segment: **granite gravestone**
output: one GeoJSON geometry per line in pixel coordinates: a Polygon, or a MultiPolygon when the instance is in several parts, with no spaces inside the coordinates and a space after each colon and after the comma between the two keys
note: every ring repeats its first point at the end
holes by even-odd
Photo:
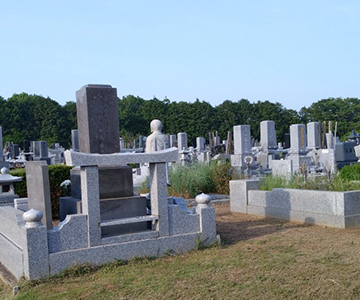
{"type": "Polygon", "coordinates": [[[267,151],[269,149],[276,149],[277,147],[276,135],[275,126],[275,122],[273,121],[262,121],[260,124],[260,140],[261,146],[263,149],[263,151],[267,151]]]}
{"type": "Polygon", "coordinates": [[[238,125],[233,127],[234,135],[234,154],[238,154],[249,155],[251,152],[251,142],[250,129],[250,125],[238,125]]]}
{"type": "Polygon", "coordinates": [[[178,143],[178,151],[180,152],[184,150],[186,151],[188,148],[187,137],[187,133],[181,132],[182,133],[178,133],[177,137],[178,143]]]}
{"type": "Polygon", "coordinates": [[[177,144],[176,135],[170,135],[169,140],[169,148],[176,147],[177,147],[177,144]]]}
{"type": "Polygon", "coordinates": [[[305,125],[303,124],[294,124],[290,126],[290,140],[291,152],[294,153],[298,153],[302,152],[306,150],[306,136],[305,125]]]}
{"type": "Polygon", "coordinates": [[[321,148],[321,132],[320,123],[318,122],[311,122],[307,124],[307,147],[310,149],[317,149],[321,148]]]}
{"type": "Polygon", "coordinates": [[[205,151],[205,147],[206,139],[203,137],[197,137],[196,139],[196,143],[197,147],[196,148],[198,152],[202,152],[205,151]]]}
{"type": "Polygon", "coordinates": [[[245,161],[245,157],[251,156],[251,142],[250,129],[250,125],[238,125],[233,127],[234,145],[234,153],[231,157],[231,165],[237,167],[246,167],[247,165],[245,161]]]}
{"type": "Polygon", "coordinates": [[[117,90],[109,85],[86,85],[76,92],[77,104],[78,135],[80,152],[106,154],[117,153],[120,151],[119,140],[119,126],[118,113],[117,90]]]}
{"type": "Polygon", "coordinates": [[[77,129],[73,129],[72,131],[71,129],[72,146],[73,151],[79,152],[79,146],[78,131],[77,129]]]}

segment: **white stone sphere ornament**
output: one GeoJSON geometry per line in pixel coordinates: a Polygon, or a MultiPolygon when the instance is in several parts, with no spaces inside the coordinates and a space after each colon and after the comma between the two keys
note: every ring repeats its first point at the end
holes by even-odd
{"type": "Polygon", "coordinates": [[[32,228],[42,226],[41,219],[43,218],[43,214],[41,211],[33,209],[30,209],[23,214],[23,218],[26,223],[25,226],[27,228],[32,228]]]}
{"type": "Polygon", "coordinates": [[[8,168],[4,167],[3,168],[2,167],[0,171],[2,175],[4,175],[8,174],[9,170],[8,168]]]}
{"type": "Polygon", "coordinates": [[[211,200],[211,196],[203,193],[201,194],[196,196],[195,200],[197,204],[197,207],[201,207],[205,208],[208,207],[211,200]]]}

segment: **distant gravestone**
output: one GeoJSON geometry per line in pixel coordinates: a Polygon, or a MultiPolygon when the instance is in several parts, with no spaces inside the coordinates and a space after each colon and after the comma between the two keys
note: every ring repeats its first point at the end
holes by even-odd
{"type": "Polygon", "coordinates": [[[14,158],[19,156],[20,154],[20,148],[18,144],[13,144],[12,147],[12,151],[11,151],[14,158]]]}
{"type": "Polygon", "coordinates": [[[273,121],[262,121],[260,124],[260,140],[261,146],[265,152],[268,149],[274,149],[277,147],[277,143],[275,127],[275,122],[273,121]]]}
{"type": "Polygon", "coordinates": [[[30,151],[30,144],[29,140],[24,140],[23,143],[24,151],[25,153],[29,153],[30,151]]]}
{"type": "Polygon", "coordinates": [[[178,151],[180,152],[184,150],[187,150],[188,148],[187,137],[187,133],[183,132],[179,132],[177,137],[178,143],[178,151]]]}
{"type": "Polygon", "coordinates": [[[49,154],[48,156],[48,146],[47,141],[40,141],[40,158],[48,158],[49,154]]]}
{"type": "Polygon", "coordinates": [[[125,143],[123,138],[119,138],[119,140],[120,150],[125,149],[125,143]]]}
{"type": "Polygon", "coordinates": [[[306,136],[305,125],[303,124],[294,124],[290,126],[290,140],[291,150],[293,153],[302,151],[306,150],[306,136]]]}
{"type": "Polygon", "coordinates": [[[74,130],[71,130],[72,145],[72,149],[77,152],[79,152],[79,146],[78,131],[77,129],[73,129],[74,130]]]}
{"type": "Polygon", "coordinates": [[[197,137],[196,139],[196,143],[197,147],[196,147],[198,152],[200,152],[205,151],[205,147],[206,139],[203,137],[197,137]]]}
{"type": "Polygon", "coordinates": [[[86,85],[76,92],[77,104],[78,135],[79,139],[79,148],[80,152],[106,154],[117,153],[120,151],[119,140],[119,126],[118,111],[117,90],[109,85],[86,85]]]}
{"type": "Polygon", "coordinates": [[[144,136],[139,136],[139,148],[144,148],[145,146],[146,137],[144,136]]]}
{"type": "Polygon", "coordinates": [[[177,144],[176,135],[170,135],[169,140],[169,145],[170,149],[172,147],[177,147],[177,144]]]}
{"type": "Polygon", "coordinates": [[[285,133],[284,136],[284,147],[285,149],[289,149],[290,147],[290,133],[285,133]]]}
{"type": "Polygon", "coordinates": [[[40,157],[40,141],[32,141],[32,146],[33,156],[36,157],[40,157]]]}
{"type": "Polygon", "coordinates": [[[247,154],[251,153],[251,140],[250,129],[250,125],[238,125],[233,127],[234,137],[234,154],[243,154],[247,155],[247,154]]]}
{"type": "Polygon", "coordinates": [[[307,147],[311,149],[317,149],[321,148],[321,138],[320,123],[318,122],[311,122],[307,124],[307,147]]]}

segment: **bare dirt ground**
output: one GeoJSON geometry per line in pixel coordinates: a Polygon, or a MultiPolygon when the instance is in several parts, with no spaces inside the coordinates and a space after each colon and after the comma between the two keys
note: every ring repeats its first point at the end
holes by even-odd
{"type": "Polygon", "coordinates": [[[334,244],[338,245],[342,242],[346,244],[352,241],[354,242],[350,245],[354,245],[355,241],[360,241],[360,228],[350,229],[342,229],[323,226],[310,225],[302,223],[283,220],[239,213],[230,212],[230,208],[229,203],[220,203],[213,205],[216,209],[216,215],[217,231],[221,236],[225,243],[233,244],[241,241],[269,236],[291,236],[295,240],[306,236],[309,242],[315,240],[321,239],[324,248],[334,244]]]}

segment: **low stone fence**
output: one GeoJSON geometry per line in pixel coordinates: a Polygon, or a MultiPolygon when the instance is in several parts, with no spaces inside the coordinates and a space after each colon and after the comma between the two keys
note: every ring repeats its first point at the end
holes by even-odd
{"type": "MultiPolygon", "coordinates": [[[[135,256],[162,256],[170,250],[174,253],[182,253],[196,248],[197,239],[206,244],[216,241],[215,209],[209,205],[210,197],[206,195],[199,195],[196,199],[197,205],[195,209],[190,211],[184,210],[173,202],[169,203],[167,193],[166,170],[166,162],[175,161],[178,155],[177,150],[172,148],[148,154],[112,154],[106,155],[88,154],[66,151],[65,156],[68,165],[80,166],[82,207],[82,213],[69,215],[57,226],[47,226],[47,219],[51,220],[51,214],[46,216],[39,208],[34,208],[34,203],[29,200],[26,206],[23,202],[21,207],[4,206],[0,207],[0,263],[18,279],[23,276],[28,279],[34,279],[54,275],[71,266],[77,264],[89,263],[95,265],[106,263],[119,259],[129,259],[135,256]],[[115,219],[101,220],[100,215],[100,209],[98,165],[124,165],[137,162],[147,162],[150,167],[151,215],[132,217],[120,217],[115,219]],[[104,237],[101,232],[101,228],[140,222],[150,222],[151,228],[137,232],[124,234],[119,233],[104,237]]],[[[45,211],[51,204],[48,197],[39,205],[45,211]]],[[[33,170],[42,168],[41,162],[34,162],[33,170]]],[[[40,181],[43,189],[47,185],[45,181],[41,181],[39,176],[32,176],[40,181]]]]}
{"type": "Polygon", "coordinates": [[[360,227],[360,191],[337,192],[325,191],[309,190],[287,189],[277,188],[270,191],[264,191],[258,190],[259,184],[259,180],[235,180],[230,182],[230,207],[231,211],[257,215],[312,224],[324,225],[332,227],[347,228],[360,227]]]}

